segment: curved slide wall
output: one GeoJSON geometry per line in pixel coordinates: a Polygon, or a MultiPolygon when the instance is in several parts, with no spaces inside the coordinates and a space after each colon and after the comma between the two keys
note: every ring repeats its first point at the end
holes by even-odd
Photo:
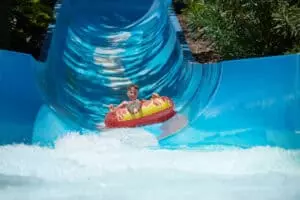
{"type": "MultiPolygon", "coordinates": [[[[298,55],[239,60],[203,65],[193,62],[185,45],[180,39],[182,33],[175,17],[167,13],[167,3],[160,1],[149,1],[148,7],[157,9],[150,11],[142,7],[130,8],[143,10],[139,22],[130,23],[130,30],[132,38],[124,35],[124,26],[112,21],[110,23],[119,26],[106,28],[105,34],[99,34],[99,30],[103,31],[103,24],[94,22],[89,27],[85,24],[94,16],[92,11],[82,15],[87,18],[76,16],[79,22],[73,23],[69,16],[73,16],[76,12],[71,12],[72,3],[63,5],[61,13],[66,15],[58,19],[57,25],[46,64],[34,61],[30,56],[13,52],[1,51],[0,57],[2,65],[0,70],[1,80],[0,91],[2,95],[0,102],[1,107],[0,122],[1,130],[0,140],[2,144],[17,142],[51,144],[56,138],[65,134],[67,130],[80,130],[94,128],[95,123],[103,118],[107,104],[116,103],[123,98],[122,92],[131,81],[142,86],[142,96],[147,97],[154,91],[158,91],[162,94],[174,97],[178,113],[189,121],[188,125],[177,133],[168,137],[161,137],[160,145],[173,147],[188,145],[194,146],[208,144],[238,145],[244,147],[249,147],[259,145],[273,145],[289,148],[298,148],[300,144],[300,126],[299,67],[300,59],[298,55]],[[51,104],[51,110],[42,104],[41,95],[46,102],[51,104]],[[81,38],[75,37],[73,31],[86,36],[81,38]],[[102,43],[112,37],[115,43],[102,43]],[[74,62],[74,66],[69,68],[68,62],[74,62]],[[98,86],[106,87],[95,92],[98,86]],[[89,65],[93,70],[84,71],[89,65]],[[146,34],[142,34],[143,28],[147,28],[146,34]],[[156,53],[152,54],[153,50],[157,45],[156,53]],[[82,44],[81,39],[89,42],[82,44]],[[121,45],[124,51],[119,51],[121,45]],[[117,54],[111,56],[112,51],[117,54]],[[71,24],[74,29],[67,26],[71,24]],[[159,23],[162,18],[164,23],[159,23]]],[[[146,129],[156,135],[164,134],[164,128],[176,126],[177,121],[171,120],[163,125],[146,127],[146,129]]],[[[88,9],[93,5],[87,3],[85,7],[77,5],[78,9],[88,9]]],[[[130,16],[120,8],[115,10],[126,16],[130,16]]]]}

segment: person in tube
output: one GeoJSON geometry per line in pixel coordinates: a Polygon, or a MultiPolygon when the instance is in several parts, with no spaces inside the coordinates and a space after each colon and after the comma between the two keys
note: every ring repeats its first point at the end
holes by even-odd
{"type": "MultiPolygon", "coordinates": [[[[117,109],[126,107],[128,111],[132,114],[134,114],[138,113],[141,109],[143,101],[138,99],[139,89],[138,85],[132,84],[127,89],[127,96],[129,100],[130,101],[124,101],[116,107],[115,107],[112,105],[109,106],[110,113],[111,112],[113,112],[117,109]]],[[[153,93],[152,96],[152,98],[156,98],[160,96],[157,93],[153,93]]]]}

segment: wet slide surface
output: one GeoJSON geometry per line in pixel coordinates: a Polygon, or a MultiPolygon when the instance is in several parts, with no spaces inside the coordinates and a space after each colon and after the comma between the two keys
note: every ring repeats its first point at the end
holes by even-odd
{"type": "MultiPolygon", "coordinates": [[[[64,129],[94,129],[103,119],[108,110],[107,105],[112,104],[117,104],[126,99],[126,89],[129,84],[135,83],[141,87],[140,98],[149,98],[153,92],[170,97],[174,100],[178,115],[166,123],[145,127],[145,129],[159,138],[161,146],[178,148],[180,146],[195,146],[210,144],[237,145],[241,147],[248,147],[260,145],[280,146],[286,148],[300,148],[300,123],[297,119],[300,114],[300,84],[299,55],[238,60],[207,64],[201,64],[194,62],[189,49],[185,41],[179,24],[175,15],[169,8],[169,3],[161,0],[148,0],[142,3],[136,0],[107,2],[105,1],[89,2],[65,0],[58,11],[59,15],[55,27],[45,67],[40,67],[38,73],[39,86],[46,101],[61,118],[75,122],[81,128],[75,128],[67,123],[56,120],[64,133],[64,129]]],[[[45,117],[48,111],[42,109],[36,123],[36,141],[41,141],[48,133],[41,134],[43,129],[48,126],[45,117]]],[[[61,133],[45,139],[45,142],[54,140],[61,133]]]]}
{"type": "Polygon", "coordinates": [[[65,0],[58,19],[47,61],[39,64],[29,56],[14,52],[0,51],[0,96],[0,199],[42,200],[47,199],[131,199],[203,199],[210,200],[221,199],[225,200],[246,199],[298,200],[300,196],[299,188],[300,182],[299,96],[300,58],[296,55],[230,61],[204,65],[194,62],[184,41],[176,18],[163,1],[146,1],[141,7],[136,0],[126,4],[121,0],[108,4],[103,1],[69,1],[65,0]],[[142,86],[141,97],[148,98],[153,91],[174,98],[179,115],[166,123],[134,129],[117,129],[100,133],[92,131],[95,124],[103,119],[108,104],[117,103],[124,98],[126,85],[133,82],[142,86]],[[46,146],[51,143],[53,148],[46,146]],[[51,105],[51,111],[46,105],[51,105]],[[183,127],[179,132],[173,132],[183,127]]]}

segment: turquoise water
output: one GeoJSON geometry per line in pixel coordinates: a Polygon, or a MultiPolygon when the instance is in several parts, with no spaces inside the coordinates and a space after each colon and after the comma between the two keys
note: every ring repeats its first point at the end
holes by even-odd
{"type": "MultiPolygon", "coordinates": [[[[46,100],[58,112],[84,126],[91,128],[102,119],[107,110],[107,105],[111,103],[117,104],[124,97],[126,86],[134,82],[141,86],[141,96],[146,99],[154,91],[173,98],[177,108],[190,122],[188,129],[165,141],[166,145],[175,146],[204,143],[218,144],[223,143],[242,146],[277,145],[294,148],[299,147],[298,127],[299,77],[299,56],[252,60],[234,61],[218,64],[186,64],[183,55],[183,51],[176,37],[176,29],[167,21],[167,5],[158,0],[148,0],[144,7],[122,7],[129,5],[140,5],[141,1],[131,0],[121,4],[116,1],[108,7],[102,6],[109,1],[66,1],[75,5],[65,4],[65,12],[58,24],[46,68],[38,69],[40,86],[46,100]],[[105,17],[106,13],[115,15],[110,22],[105,17]],[[142,21],[135,21],[141,16],[146,16],[142,21]],[[135,9],[140,10],[140,15],[135,15],[135,9]],[[106,8],[116,8],[115,13],[106,8]],[[292,134],[287,134],[286,130],[291,130],[292,134]],[[145,12],[151,5],[150,12],[145,12]]],[[[203,146],[199,149],[187,150],[175,150],[159,149],[156,140],[153,136],[156,132],[152,128],[151,134],[142,129],[121,129],[117,131],[104,132],[100,135],[70,135],[59,140],[53,149],[38,146],[8,145],[0,147],[0,199],[44,200],[42,199],[129,200],[203,199],[208,200],[300,200],[300,151],[269,147],[257,147],[249,149],[230,148],[221,146],[203,146]]],[[[23,93],[24,83],[28,83],[26,72],[20,77],[10,76],[14,81],[1,83],[14,83],[14,90],[1,88],[8,97],[1,101],[6,113],[10,113],[11,119],[4,115],[6,129],[15,131],[2,131],[5,139],[23,129],[34,117],[18,110],[12,99],[22,99],[20,94],[26,96],[24,103],[31,93],[23,93]],[[19,95],[11,95],[10,91],[21,91],[19,95]]],[[[59,120],[51,117],[49,112],[43,112],[36,118],[34,138],[39,142],[54,140],[52,136],[63,135],[57,131],[61,128],[59,120]]]]}
{"type": "Polygon", "coordinates": [[[207,104],[217,87],[220,76],[220,66],[213,64],[206,67],[195,63],[191,63],[186,60],[176,29],[170,19],[169,12],[169,1],[161,0],[145,0],[115,1],[97,0],[79,1],[65,0],[58,12],[59,14],[55,26],[47,60],[44,65],[37,67],[37,78],[39,87],[44,100],[60,115],[66,119],[71,120],[85,128],[95,129],[98,123],[103,120],[110,104],[118,105],[121,101],[126,100],[126,89],[131,84],[137,84],[140,88],[140,98],[147,99],[155,92],[173,99],[176,105],[176,109],[191,121],[196,120],[199,114],[207,104]]]}
{"type": "Polygon", "coordinates": [[[260,147],[248,149],[217,147],[205,147],[195,150],[168,150],[158,149],[156,140],[149,134],[141,129],[132,130],[125,129],[123,130],[106,132],[101,135],[81,135],[73,134],[59,140],[54,149],[44,148],[36,146],[16,145],[9,145],[0,147],[0,199],[10,200],[14,199],[31,200],[74,199],[97,200],[145,200],[149,199],[164,200],[168,199],[179,200],[185,199],[226,200],[260,200],[298,200],[300,196],[300,150],[286,150],[279,148],[260,147]]]}
{"type": "Polygon", "coordinates": [[[183,61],[183,57],[177,37],[168,15],[168,3],[160,0],[144,0],[142,4],[139,0],[123,1],[106,1],[102,0],[94,1],[78,1],[66,0],[59,12],[59,16],[55,25],[55,30],[49,51],[48,59],[44,67],[39,68],[38,78],[39,84],[45,100],[58,112],[67,118],[75,121],[85,128],[95,128],[97,123],[103,120],[110,104],[117,104],[126,99],[126,88],[132,83],[140,85],[140,97],[149,98],[154,91],[164,95],[172,93],[174,97],[181,97],[186,90],[179,83],[186,85],[191,78],[191,69],[183,61]]]}

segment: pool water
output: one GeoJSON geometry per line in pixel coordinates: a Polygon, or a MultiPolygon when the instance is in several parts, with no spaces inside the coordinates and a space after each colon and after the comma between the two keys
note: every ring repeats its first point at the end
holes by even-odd
{"type": "Polygon", "coordinates": [[[191,199],[214,200],[300,200],[300,151],[266,147],[261,147],[246,149],[215,147],[205,147],[195,150],[165,150],[157,148],[156,139],[142,129],[122,130],[106,132],[102,135],[79,135],[75,133],[59,140],[54,149],[22,145],[0,146],[0,199],[7,200],[17,199],[28,200],[73,200],[77,199],[94,200],[165,200],[170,199],[174,200],[191,199]]]}

